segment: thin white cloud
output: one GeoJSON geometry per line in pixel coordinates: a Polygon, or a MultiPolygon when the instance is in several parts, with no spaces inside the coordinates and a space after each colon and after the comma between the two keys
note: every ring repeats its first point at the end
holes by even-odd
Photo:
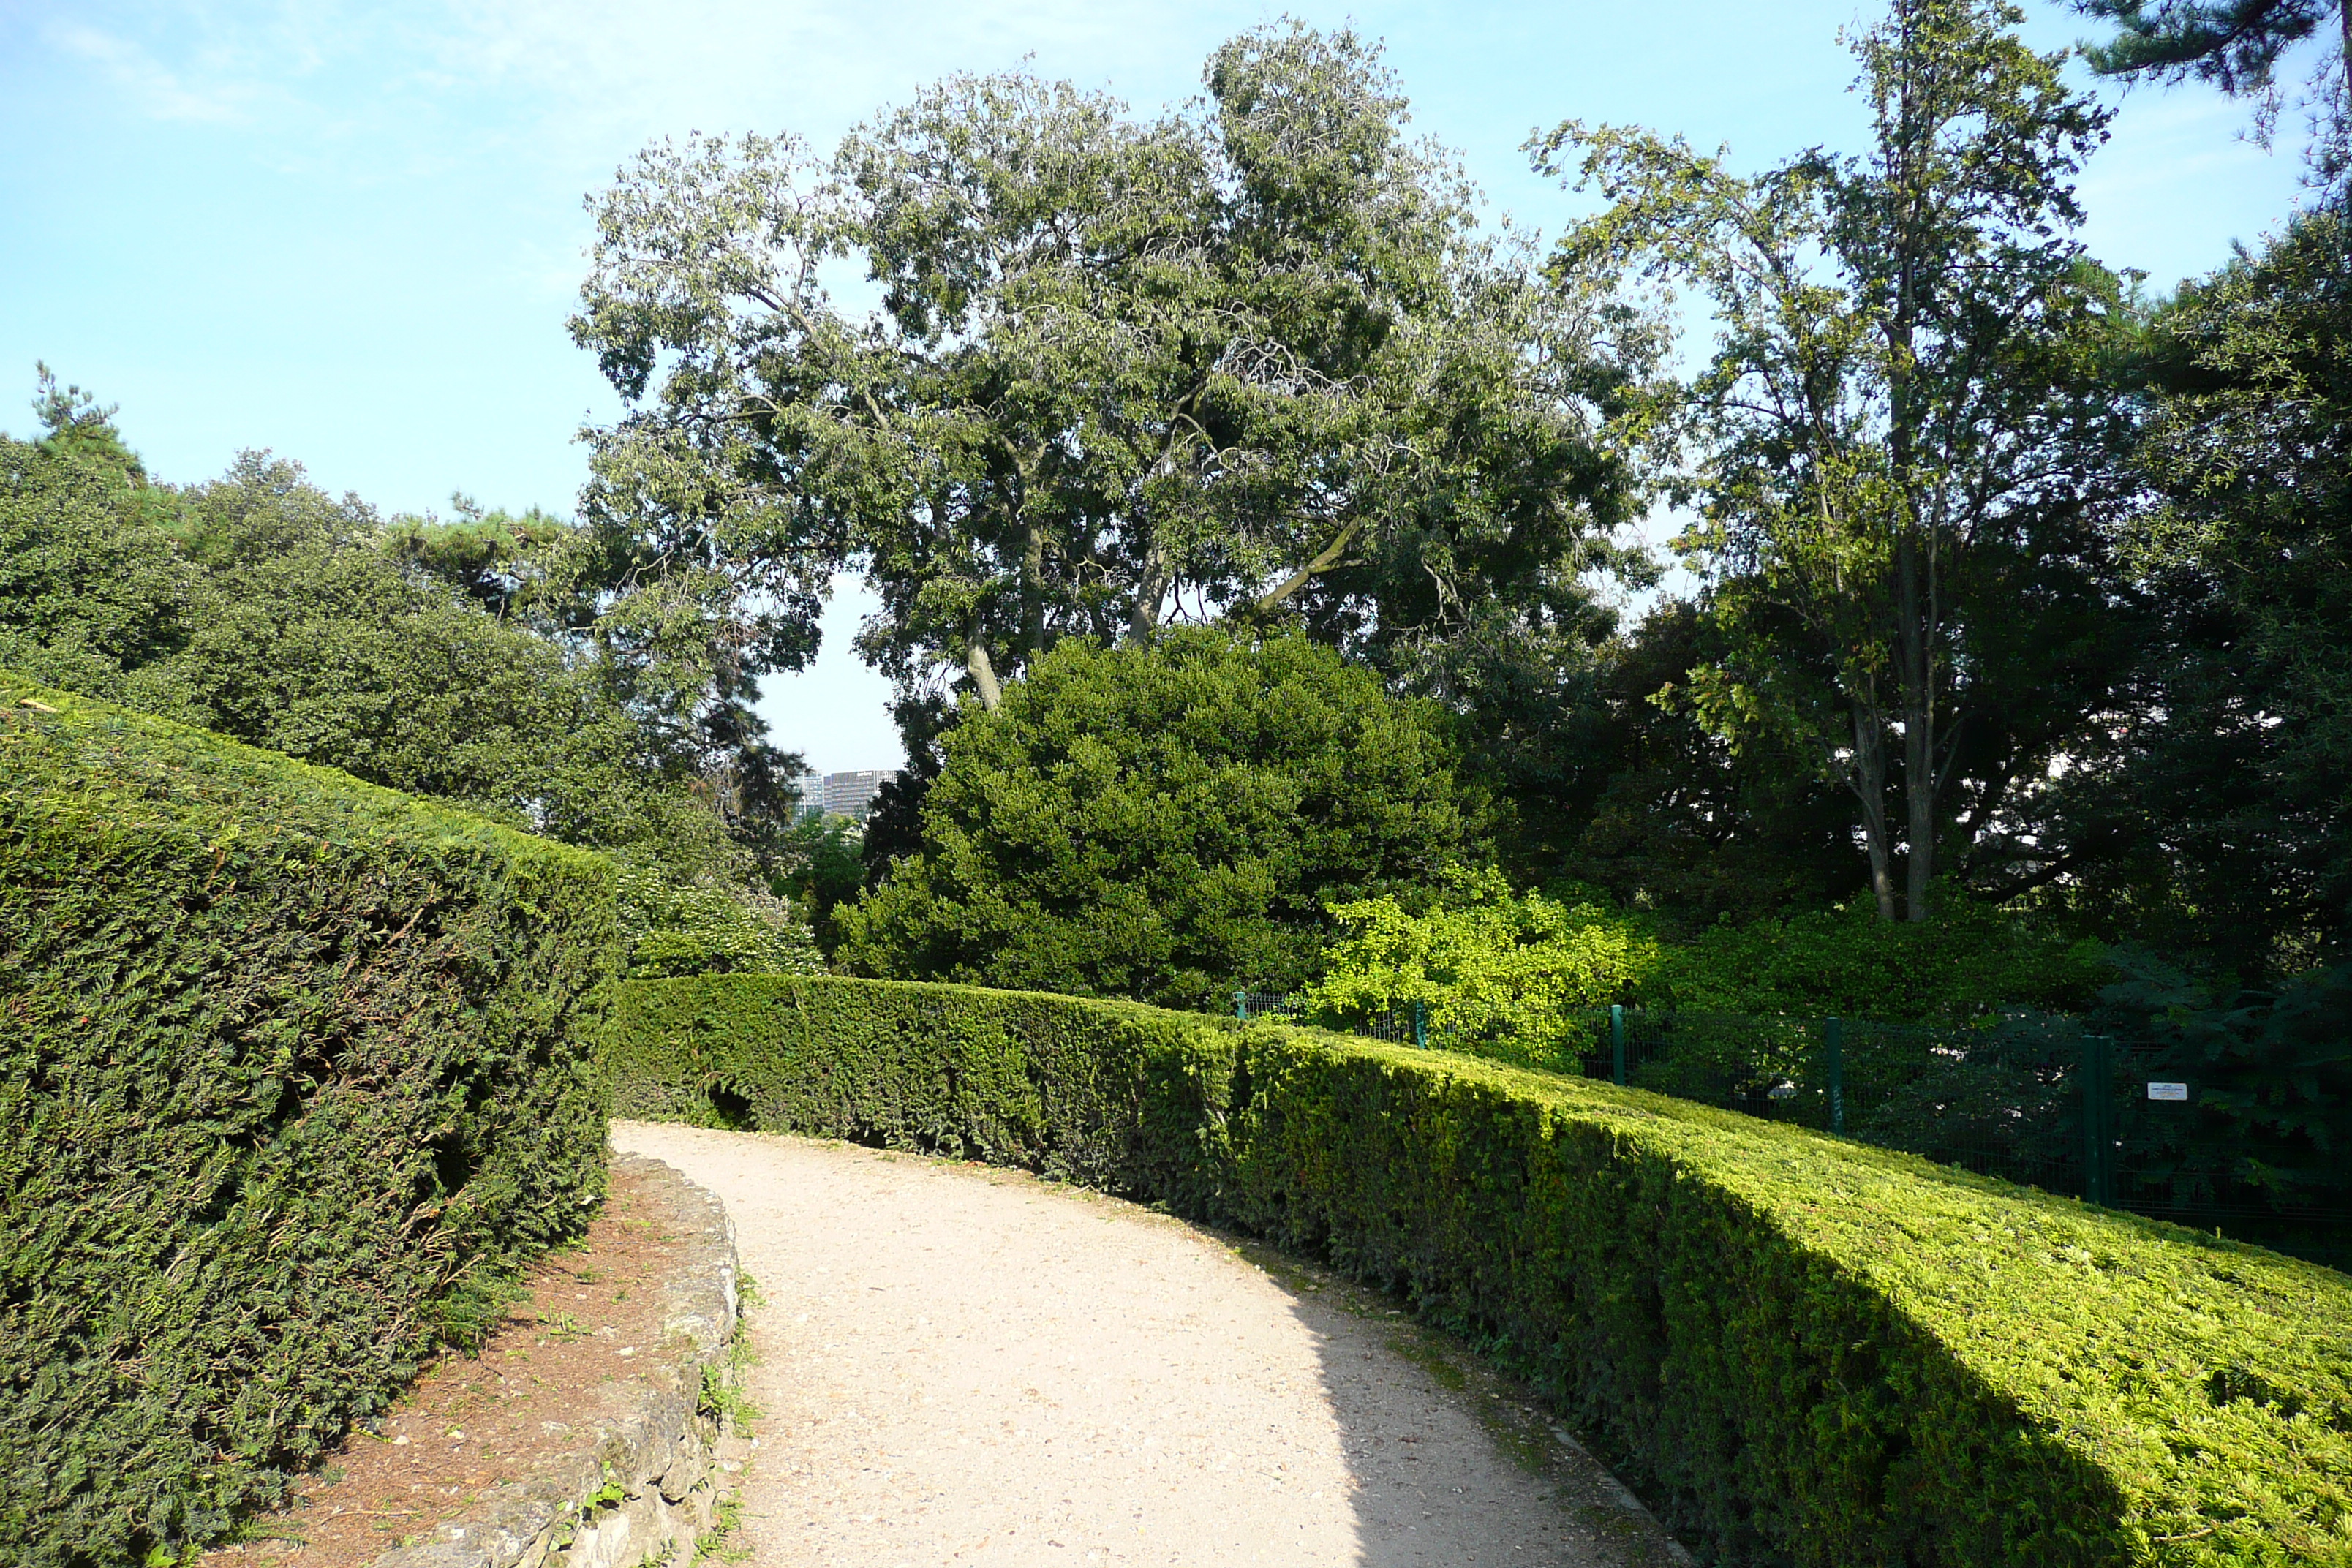
{"type": "Polygon", "coordinates": [[[129,39],[85,24],[56,25],[47,30],[48,40],[61,51],[96,64],[148,114],[157,120],[212,123],[245,122],[258,94],[251,82],[217,79],[193,82],[154,58],[145,48],[129,39]]]}
{"type": "Polygon", "coordinates": [[[281,0],[274,5],[215,5],[201,0],[96,0],[72,23],[48,28],[47,41],[60,57],[97,68],[144,117],[236,125],[253,133],[248,155],[283,172],[330,173],[351,184],[445,175],[466,164],[530,165],[541,179],[585,189],[652,138],[695,130],[799,130],[822,149],[850,125],[950,70],[1010,68],[1034,55],[1038,70],[1119,89],[1144,108],[1194,91],[1201,59],[1219,38],[1271,13],[1266,0],[1214,0],[1185,11],[1132,0],[1014,0],[990,5],[927,0],[866,8],[818,0],[419,0],[395,6],[345,0],[281,0]]]}
{"type": "Polygon", "coordinates": [[[772,0],[500,0],[440,13],[411,34],[418,47],[448,79],[529,92],[552,124],[600,140],[619,134],[637,142],[654,131],[793,127],[820,140],[953,68],[1006,68],[1034,53],[1041,69],[1058,73],[1064,61],[1111,62],[1120,77],[1173,78],[1160,91],[1186,90],[1213,37],[1250,21],[1263,7],[1228,5],[1192,10],[1073,0],[1029,0],[990,5],[929,0],[865,9],[835,4],[779,4],[772,0]]]}
{"type": "Polygon", "coordinates": [[[2305,139],[2299,129],[2283,126],[2276,146],[2263,149],[2242,134],[2250,117],[2246,104],[2194,85],[2172,89],[2139,89],[2114,97],[2119,110],[2112,138],[2085,169],[2078,190],[2087,216],[2083,236],[2093,253],[2110,265],[2145,267],[2159,292],[2227,260],[2231,239],[2252,243],[2284,221],[2304,195],[2305,139]]]}

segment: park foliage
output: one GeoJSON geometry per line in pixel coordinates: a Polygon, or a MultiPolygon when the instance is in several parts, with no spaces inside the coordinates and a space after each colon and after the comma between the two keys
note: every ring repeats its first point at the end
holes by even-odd
{"type": "MultiPolygon", "coordinates": [[[[2272,985],[2339,961],[2352,885],[2345,713],[2345,223],[2335,189],[2231,264],[2159,300],[2084,251],[2076,186],[2108,123],[2001,0],[1901,0],[1849,36],[1869,129],[1853,148],[1737,163],[1643,128],[1569,121],[1529,146],[1540,168],[1597,184],[1605,204],[1545,249],[1528,232],[1487,233],[1454,155],[1412,134],[1401,82],[1370,40],[1283,23],[1241,34],[1204,62],[1202,99],[1158,118],[1025,72],[949,79],[817,152],[785,135],[657,144],[593,199],[599,236],[574,330],[623,395],[573,521],[453,503],[456,520],[381,518],[261,455],[204,486],[155,480],[89,396],[43,382],[40,438],[0,445],[0,662],[618,856],[677,894],[633,904],[685,917],[724,890],[744,906],[652,963],[728,969],[762,963],[786,892],[830,961],[913,978],[982,976],[993,947],[1017,964],[996,978],[1159,998],[1297,982],[1297,944],[1238,940],[1255,921],[1296,931],[1292,889],[1255,889],[1180,979],[1153,919],[1034,953],[973,895],[886,885],[1025,853],[964,801],[954,843],[927,840],[922,804],[955,729],[1003,705],[1065,644],[1133,649],[1199,623],[1248,641],[1298,634],[1450,719],[1444,764],[1485,800],[1458,856],[1529,889],[1577,882],[1649,921],[1666,951],[1744,948],[1741,1008],[1922,1013],[2086,995],[2075,940],[2146,944],[2216,989],[2272,985]],[[864,837],[802,824],[753,708],[759,676],[806,662],[828,574],[865,573],[882,597],[857,646],[890,679],[911,762],[864,837]],[[1822,976],[1766,973],[1770,954],[1869,946],[1834,914],[1855,900],[1937,931],[1822,976]],[[1690,587],[1632,614],[1658,568],[1621,525],[1679,499],[1690,587]],[[1666,288],[1701,296],[1716,341],[1674,376],[1666,288]],[[844,258],[877,286],[870,310],[835,297],[844,258]],[[1986,905],[2032,929],[1982,941],[1986,905]]],[[[2204,76],[2253,92],[2328,6],[2124,5],[2101,68],[2204,76]]],[[[1083,860],[1098,823],[1076,802],[1059,831],[1083,860]]]]}
{"type": "Polygon", "coordinates": [[[0,665],[66,689],[183,721],[404,792],[439,798],[510,826],[612,854],[629,869],[628,935],[653,921],[656,973],[743,968],[807,949],[805,924],[767,886],[797,806],[783,782],[794,761],[769,747],[735,676],[734,634],[717,611],[689,616],[658,574],[604,537],[542,514],[487,511],[458,497],[456,521],[381,516],[354,498],[330,498],[293,464],[248,452],[218,481],[179,488],[152,480],[90,396],[45,375],[37,405],[47,433],[32,443],[0,437],[0,665]]]}
{"type": "MultiPolygon", "coordinates": [[[[1659,348],[1652,324],[1601,290],[1554,288],[1526,240],[1480,232],[1472,189],[1450,153],[1409,132],[1406,101],[1371,40],[1283,20],[1232,37],[1202,65],[1201,99],[1147,120],[1107,94],[1021,71],[950,77],[850,130],[827,155],[793,135],[698,135],[651,144],[591,200],[597,234],[573,331],[625,404],[622,418],[592,430],[591,510],[654,549],[706,550],[807,580],[854,568],[881,600],[858,639],[920,731],[937,719],[942,669],[988,709],[1062,638],[1110,642],[1187,619],[1299,620],[1319,639],[1445,664],[1465,606],[1533,607],[1572,626],[1591,623],[1595,595],[1581,574],[1633,563],[1613,531],[1638,506],[1626,401],[1659,348]],[[869,310],[845,303],[837,257],[874,283],[869,310]]],[[[1488,632],[1519,641],[1508,612],[1488,632]]]]}
{"type": "Polygon", "coordinates": [[[1492,867],[1473,871],[1456,865],[1444,868],[1436,904],[1416,914],[1392,895],[1339,901],[1330,907],[1340,931],[1325,951],[1321,973],[1293,998],[1316,1021],[1345,1027],[1398,1009],[1415,1008],[1436,1037],[1548,1042],[1569,1015],[1637,998],[1662,959],[1661,944],[1638,921],[1620,916],[1606,898],[1514,893],[1507,879],[1492,867]]]}
{"type": "MultiPolygon", "coordinates": [[[[2341,1205],[2352,1127],[2352,380],[2351,117],[2326,96],[2314,205],[2211,276],[2159,300],[2081,247],[2075,182],[2107,125],[2002,0],[1897,0],[1853,35],[1869,144],[1738,165],[1645,129],[1567,122],[1528,152],[1604,202],[1553,247],[1478,229],[1475,196],[1367,40],[1283,22],[1218,48],[1199,101],[1158,119],[1025,72],[945,80],[815,154],[788,135],[658,144],[592,202],[599,236],[574,331],[623,396],[572,520],[451,503],[456,518],[384,518],[263,453],[194,486],[152,478],[93,398],[41,373],[39,437],[0,440],[0,1527],[59,1568],[215,1535],[473,1320],[505,1259],[568,1232],[594,1192],[602,1101],[583,1054],[607,976],[629,976],[613,1062],[626,1106],[979,1153],[1153,1197],[1309,1248],[1409,1293],[1556,1391],[1679,1521],[1724,1554],[1802,1562],[2347,1562],[2343,1279],[2251,1251],[1639,1094],[1075,996],[1223,1010],[1234,990],[1291,992],[1330,1025],[1417,1006],[1440,1037],[1545,1060],[1566,1016],[1614,1003],[1806,1034],[1825,1015],[1969,1030],[2103,1029],[2200,1084],[2196,1139],[2164,1152],[2175,1182],[2341,1205]],[[829,576],[851,570],[881,595],[858,648],[890,678],[911,763],[864,828],[803,818],[754,707],[761,676],[806,664],[829,576]],[[1661,500],[1685,503],[1691,592],[1630,611],[1659,570],[1622,530],[1661,500]],[[1664,287],[1703,295],[1717,339],[1676,378],[1664,287]],[[1063,998],[808,978],[821,963],[883,978],[1031,986],[1063,998]],[[864,265],[880,302],[861,317],[825,292],[840,258],[864,265]]],[[[2345,6],[2084,0],[2121,29],[2093,64],[2271,95],[2281,54],[2345,6]]]]}
{"type": "Polygon", "coordinates": [[[1391,894],[1332,904],[1339,932],[1325,949],[1319,976],[1295,999],[1320,1021],[1341,1026],[1419,1004],[1432,1026],[1453,1037],[1543,1041],[1566,1016],[1612,1004],[1704,1013],[1965,1024],[1987,1021],[2003,1011],[2079,1009],[2116,973],[2105,947],[1970,901],[1955,900],[1934,927],[1882,921],[1866,901],[1736,924],[1726,921],[1676,941],[1661,938],[1660,922],[1587,887],[1515,892],[1500,870],[1448,867],[1433,892],[1407,904],[1391,894]]]}
{"type": "Polygon", "coordinates": [[[53,1568],[162,1560],[223,1533],[242,1511],[283,1500],[289,1476],[319,1461],[442,1344],[474,1341],[497,1306],[502,1271],[580,1228],[603,1191],[604,1099],[592,1065],[593,1028],[616,967],[613,869],[606,860],[212,735],[0,675],[0,1534],[8,1562],[53,1568]]]}

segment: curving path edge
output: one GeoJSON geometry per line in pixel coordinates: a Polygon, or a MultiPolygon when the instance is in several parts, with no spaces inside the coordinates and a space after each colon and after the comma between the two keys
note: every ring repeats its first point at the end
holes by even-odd
{"type": "Polygon", "coordinates": [[[1023,1173],[816,1140],[617,1121],[614,1148],[663,1160],[723,1201],[762,1306],[747,1316],[756,1363],[746,1374],[759,1442],[741,1485],[738,1544],[759,1568],[890,1568],[955,1564],[1360,1565],[1511,1564],[1596,1568],[1689,1562],[1630,1494],[1516,1392],[1365,1290],[1143,1208],[1023,1173]]]}

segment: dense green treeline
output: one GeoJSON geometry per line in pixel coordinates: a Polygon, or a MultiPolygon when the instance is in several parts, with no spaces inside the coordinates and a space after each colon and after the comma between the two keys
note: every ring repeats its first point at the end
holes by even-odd
{"type": "Polygon", "coordinates": [[[623,588],[642,564],[593,533],[536,512],[518,517],[461,505],[457,521],[382,517],[355,498],[330,498],[289,462],[247,453],[219,480],[179,487],[153,479],[90,397],[43,375],[37,440],[0,440],[0,667],[408,792],[444,799],[507,825],[621,858],[625,918],[640,935],[644,973],[809,967],[814,961],[804,925],[766,887],[796,809],[784,783],[797,761],[766,745],[720,605],[641,606],[623,588]]]}
{"type": "Polygon", "coordinates": [[[2149,638],[2119,690],[2105,758],[2066,788],[2058,829],[2077,846],[2085,891],[2127,911],[2127,928],[2159,945],[2211,955],[2216,966],[2255,980],[2343,955],[2352,905],[2352,216],[2334,204],[2296,219],[2263,249],[2187,288],[2151,321],[2143,365],[2147,415],[2137,462],[2150,499],[2123,546],[2133,580],[2148,603],[2149,638]]]}
{"type": "MultiPolygon", "coordinates": [[[[972,978],[986,973],[970,906],[931,901],[928,935],[906,926],[949,850],[1027,879],[1016,845],[1057,833],[1098,899],[1144,893],[1091,798],[996,825],[986,779],[1065,766],[1045,708],[1076,703],[1115,751],[1158,731],[1147,705],[1105,710],[1123,664],[1075,685],[1055,660],[1068,641],[1181,667],[1160,623],[1203,619],[1258,655],[1296,633],[1380,674],[1400,701],[1433,703],[1477,820],[1457,858],[1500,866],[1517,887],[1598,898],[1668,945],[1719,953],[1718,978],[1685,987],[1721,1006],[1922,1015],[2006,1005],[2080,1007],[2152,952],[2217,1005],[2344,962],[2352,771],[2344,765],[2346,558],[2340,371],[2347,223],[2334,193],[2217,274],[2156,300],[2079,245],[2075,181],[2107,134],[2108,114],[2017,39],[2018,13],[1999,4],[1905,0],[1853,40],[1873,137],[1851,156],[1817,149],[1754,174],[1648,131],[1570,122],[1532,146],[1538,162],[1604,199],[1546,256],[1462,247],[1445,155],[1403,141],[1396,81],[1360,41],[1281,27],[1244,36],[1212,61],[1198,120],[1118,129],[1110,103],[1087,100],[1088,123],[1124,152],[1071,184],[1004,151],[1054,122],[1023,79],[961,83],[793,174],[837,195],[835,240],[958,300],[950,328],[910,281],[876,321],[995,387],[1042,305],[1078,293],[1138,344],[1190,343],[1104,274],[1174,248],[1228,270],[1184,277],[1242,305],[1279,279],[1326,315],[1244,317],[1288,382],[1225,350],[1148,417],[1173,454],[1196,438],[1187,398],[1268,399],[1437,341],[1413,313],[1477,279],[1549,289],[1580,334],[1539,352],[1582,360],[1568,380],[1487,386],[1489,417],[1540,406],[1596,456],[1501,498],[1516,468],[1367,403],[1321,433],[1335,468],[1383,464],[1402,489],[1293,489],[1294,560],[1264,565],[1290,597],[1237,597],[1226,574],[1253,521],[1243,459],[1273,437],[1221,427],[1216,462],[1166,463],[1039,511],[1019,486],[1026,434],[967,405],[954,417],[990,479],[910,457],[898,489],[834,533],[778,535],[852,565],[879,559],[882,514],[930,531],[929,592],[979,595],[961,645],[877,625],[898,663],[915,768],[868,844],[869,908],[898,934],[835,952],[867,973],[972,978]],[[956,171],[1019,202],[896,230],[872,162],[885,147],[907,167],[956,171]],[[1120,181],[1178,153],[1234,167],[1242,193],[1184,213],[1129,206],[1120,181]],[[1655,564],[1595,552],[1630,510],[1681,504],[1683,592],[1641,599],[1655,564]],[[1687,380],[1665,374],[1652,279],[1693,292],[1715,315],[1716,350],[1687,380]],[[1365,226],[1424,247],[1410,280],[1349,242],[1365,226]],[[1055,224],[1097,222],[1097,247],[1058,247],[1055,224]],[[1279,221],[1287,248],[1274,259],[1249,226],[1279,221]],[[1312,161],[1333,142],[1360,149],[1342,174],[1312,161]],[[1440,585],[1428,602],[1395,587],[1396,572],[1440,585]],[[1843,918],[1858,906],[1914,937],[1843,918]],[[1012,714],[1017,684],[1052,676],[1012,714]]],[[[682,232],[703,196],[789,190],[776,148],[751,145],[625,171],[579,334],[608,353],[677,351],[677,380],[637,381],[629,440],[707,427],[731,401],[880,422],[897,405],[830,404],[823,378],[781,378],[763,327],[665,309],[677,289],[726,297],[725,281],[789,259],[743,208],[719,228],[682,232]]],[[[1097,431],[1075,387],[1126,385],[1135,363],[1057,358],[1069,438],[1097,431]]],[[[1090,960],[1021,982],[1164,996],[1090,960]]],[[[743,447],[709,468],[755,490],[778,468],[743,447]]],[[[1396,895],[1409,914],[1444,900],[1434,882],[1396,895]]],[[[1279,988],[1295,964],[1227,976],[1279,988]]]]}
{"type": "MultiPolygon", "coordinates": [[[[2079,242],[2078,181],[2109,124],[1999,0],[1900,0],[1851,39],[1870,132],[1858,147],[1735,163],[1643,128],[1564,121],[1528,153],[1601,204],[1551,243],[1486,230],[1454,156],[1409,133],[1402,87],[1369,40],[1284,23],[1240,35],[1205,62],[1201,100],[1158,118],[1028,74],[950,79],[853,131],[829,153],[763,136],[652,147],[594,199],[599,233],[573,331],[625,397],[625,417],[595,433],[578,515],[383,521],[263,458],[185,489],[151,481],[89,400],[46,389],[41,438],[8,445],[0,655],[30,672],[625,856],[632,909],[674,931],[738,930],[751,966],[814,962],[765,894],[789,890],[836,967],[1185,1001],[1315,981],[1349,905],[1477,924],[1502,906],[1456,895],[1452,865],[1640,931],[1679,994],[1726,1008],[1870,1011],[1902,1017],[2081,1005],[2154,963],[2216,1006],[2341,965],[2352,884],[2343,360],[2348,228],[2336,188],[2218,273],[2158,300],[2079,242]],[[861,572],[884,602],[857,647],[892,679],[912,763],[862,829],[797,823],[751,703],[758,675],[806,661],[825,583],[861,572]],[[862,265],[880,302],[861,315],[828,295],[817,258],[862,265]],[[1674,580],[1624,530],[1644,513],[1679,519],[1674,580]],[[1676,362],[1675,332],[1705,328],[1712,344],[1676,362]]],[[[2205,9],[2094,6],[2125,29],[2095,64],[2252,84],[2326,7],[2264,9],[2244,60],[2216,56],[2205,9]]],[[[645,962],[725,967],[728,940],[677,938],[645,962]]]]}

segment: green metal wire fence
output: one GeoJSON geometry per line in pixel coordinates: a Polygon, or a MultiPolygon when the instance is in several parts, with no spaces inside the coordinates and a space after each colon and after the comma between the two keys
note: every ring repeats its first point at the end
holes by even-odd
{"type": "MultiPolygon", "coordinates": [[[[2352,1222],[2339,1181],[2308,1184],[2251,1179],[2240,1120],[2231,1118],[2227,1094],[2152,1046],[2090,1032],[2071,1016],[2019,1013],[1965,1028],[1893,1025],[1863,1019],[1746,1016],[1620,1006],[1562,1013],[1538,1037],[1460,1038],[1433,1026],[1427,1008],[1416,1005],[1339,1024],[1370,1037],[1480,1055],[1534,1068],[1603,1079],[1839,1135],[2056,1193],[2253,1240],[2340,1268],[2352,1267],[2352,1222]]],[[[1238,1016],[1298,1019],[1302,1011],[1286,995],[1235,991],[1238,1016]]]]}

